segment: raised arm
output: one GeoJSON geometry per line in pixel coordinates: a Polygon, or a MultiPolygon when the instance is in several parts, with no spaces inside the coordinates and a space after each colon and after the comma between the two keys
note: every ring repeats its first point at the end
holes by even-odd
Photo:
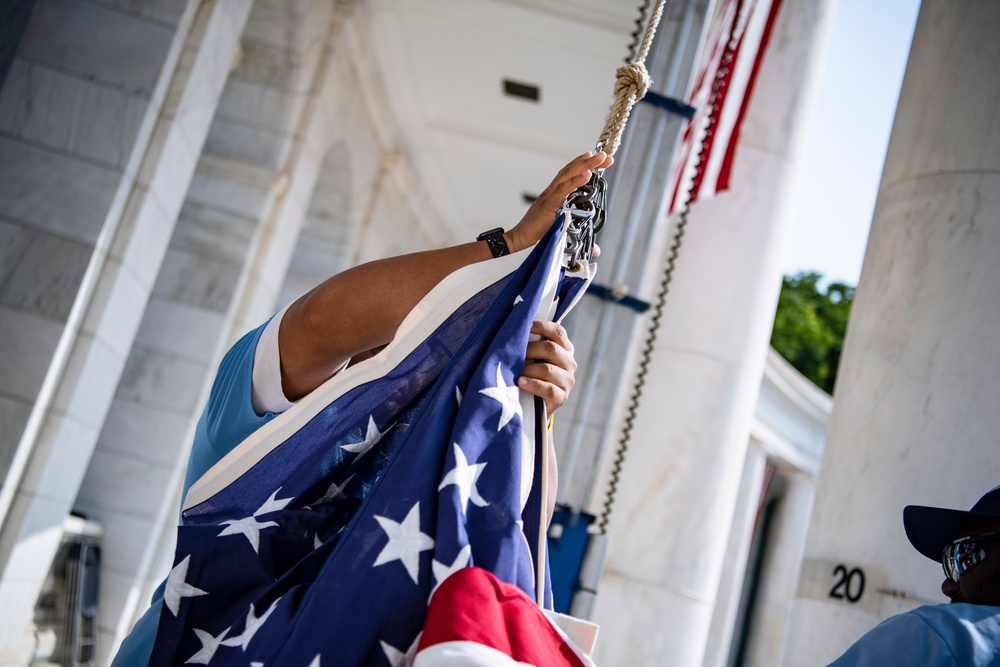
{"type": "MultiPolygon", "coordinates": [[[[327,280],[295,301],[285,313],[279,328],[279,348],[283,392],[288,399],[294,401],[308,394],[328,379],[351,357],[388,343],[407,314],[442,279],[458,268],[493,257],[484,241],[373,261],[345,271],[327,280]]],[[[532,205],[518,224],[503,235],[512,253],[536,243],[549,227],[566,197],[589,180],[592,169],[609,167],[613,160],[602,152],[592,155],[588,152],[576,158],[563,168],[532,205]]]]}

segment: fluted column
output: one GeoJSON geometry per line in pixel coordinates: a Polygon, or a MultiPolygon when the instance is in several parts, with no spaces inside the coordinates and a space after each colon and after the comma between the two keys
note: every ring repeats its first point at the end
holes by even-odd
{"type": "Polygon", "coordinates": [[[807,119],[811,111],[833,6],[829,0],[799,0],[782,3],[739,141],[731,190],[697,205],[692,213],[666,308],[611,525],[612,548],[594,619],[602,625],[597,662],[609,664],[702,665],[717,595],[781,277],[781,260],[786,244],[807,119]]]}
{"type": "Polygon", "coordinates": [[[925,0],[920,10],[893,127],[856,300],[848,330],[828,439],[784,664],[825,664],[883,618],[928,601],[943,602],[940,566],[919,555],[906,540],[901,523],[901,507],[910,503],[969,508],[981,494],[1000,482],[1000,389],[1000,354],[994,334],[1000,327],[1000,144],[1000,79],[995,64],[1000,56],[1000,4],[989,0],[961,2],[925,0]],[[835,590],[838,564],[853,575],[853,590],[835,590]],[[860,571],[866,584],[859,596],[860,571]]]}

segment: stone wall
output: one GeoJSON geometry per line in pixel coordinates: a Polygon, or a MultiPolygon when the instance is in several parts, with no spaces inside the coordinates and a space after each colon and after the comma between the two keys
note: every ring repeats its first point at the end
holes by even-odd
{"type": "Polygon", "coordinates": [[[121,373],[222,85],[249,3],[101,2],[54,0],[37,3],[0,96],[0,164],[4,249],[1,326],[12,346],[0,371],[6,391],[4,418],[5,479],[0,498],[3,532],[0,536],[0,608],[0,662],[23,663],[31,610],[60,538],[63,519],[70,510],[121,373]]]}

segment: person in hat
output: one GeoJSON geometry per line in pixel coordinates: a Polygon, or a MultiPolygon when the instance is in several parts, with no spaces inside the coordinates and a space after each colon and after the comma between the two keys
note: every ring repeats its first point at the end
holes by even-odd
{"type": "Polygon", "coordinates": [[[968,511],[922,506],[906,506],[903,512],[903,523],[908,540],[923,555],[943,565],[945,578],[941,587],[950,604],[924,606],[888,619],[863,636],[828,667],[903,665],[982,667],[1000,665],[1000,485],[988,492],[968,511]]]}

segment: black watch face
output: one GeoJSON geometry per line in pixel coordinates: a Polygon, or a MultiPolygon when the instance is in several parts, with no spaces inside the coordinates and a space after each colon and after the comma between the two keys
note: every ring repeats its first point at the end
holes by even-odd
{"type": "Polygon", "coordinates": [[[497,228],[484,233],[477,237],[477,241],[486,241],[493,257],[495,258],[511,254],[506,242],[503,236],[503,228],[497,228]]]}
{"type": "Polygon", "coordinates": [[[502,235],[504,231],[503,228],[498,227],[484,232],[477,237],[477,241],[488,240],[492,237],[498,235],[502,235]]]}

